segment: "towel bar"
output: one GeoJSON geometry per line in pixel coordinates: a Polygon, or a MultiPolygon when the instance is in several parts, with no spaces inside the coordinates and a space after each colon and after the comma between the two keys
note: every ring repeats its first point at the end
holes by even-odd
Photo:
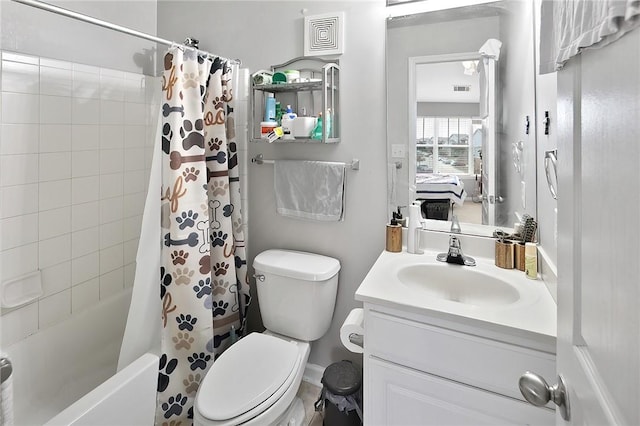
{"type": "MultiPolygon", "coordinates": [[[[263,154],[259,154],[257,155],[251,159],[251,162],[259,165],[266,164],[274,164],[274,160],[268,160],[264,159],[263,154]]],[[[352,170],[359,170],[359,166],[360,162],[359,159],[354,159],[350,162],[345,164],[346,166],[352,170]]]]}

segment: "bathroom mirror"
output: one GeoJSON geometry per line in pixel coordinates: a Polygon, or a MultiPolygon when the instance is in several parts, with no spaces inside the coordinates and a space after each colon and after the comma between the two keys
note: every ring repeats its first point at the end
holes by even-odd
{"type": "Polygon", "coordinates": [[[458,215],[463,233],[489,235],[497,228],[512,228],[525,213],[535,216],[536,207],[535,126],[535,78],[533,0],[516,1],[506,0],[416,14],[387,18],[387,116],[389,212],[416,199],[427,199],[422,208],[430,229],[449,230],[451,215],[458,215]]]}

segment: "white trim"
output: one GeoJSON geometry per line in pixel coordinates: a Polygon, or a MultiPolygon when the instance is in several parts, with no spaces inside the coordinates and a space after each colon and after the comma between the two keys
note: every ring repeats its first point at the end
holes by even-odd
{"type": "Polygon", "coordinates": [[[313,385],[321,388],[323,386],[321,382],[324,373],[325,367],[319,365],[307,363],[303,376],[303,381],[304,381],[313,385]]]}

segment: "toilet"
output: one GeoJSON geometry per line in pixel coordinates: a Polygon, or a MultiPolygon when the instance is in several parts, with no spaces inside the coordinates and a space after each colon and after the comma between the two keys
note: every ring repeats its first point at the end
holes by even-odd
{"type": "Polygon", "coordinates": [[[198,426],[265,425],[302,425],[305,417],[302,401],[296,397],[310,352],[310,342],[318,339],[326,333],[330,326],[335,304],[340,263],[337,259],[321,255],[297,251],[272,249],[263,252],[256,256],[253,263],[262,320],[266,330],[262,333],[251,333],[230,347],[215,361],[202,381],[196,396],[194,407],[194,424],[198,426]]]}

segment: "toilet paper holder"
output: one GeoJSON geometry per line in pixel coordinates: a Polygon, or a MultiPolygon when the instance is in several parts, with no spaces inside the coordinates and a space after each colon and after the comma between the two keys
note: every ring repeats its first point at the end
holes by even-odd
{"type": "Polygon", "coordinates": [[[350,342],[361,347],[365,346],[364,345],[364,336],[360,334],[356,333],[350,333],[348,337],[350,342]]]}

